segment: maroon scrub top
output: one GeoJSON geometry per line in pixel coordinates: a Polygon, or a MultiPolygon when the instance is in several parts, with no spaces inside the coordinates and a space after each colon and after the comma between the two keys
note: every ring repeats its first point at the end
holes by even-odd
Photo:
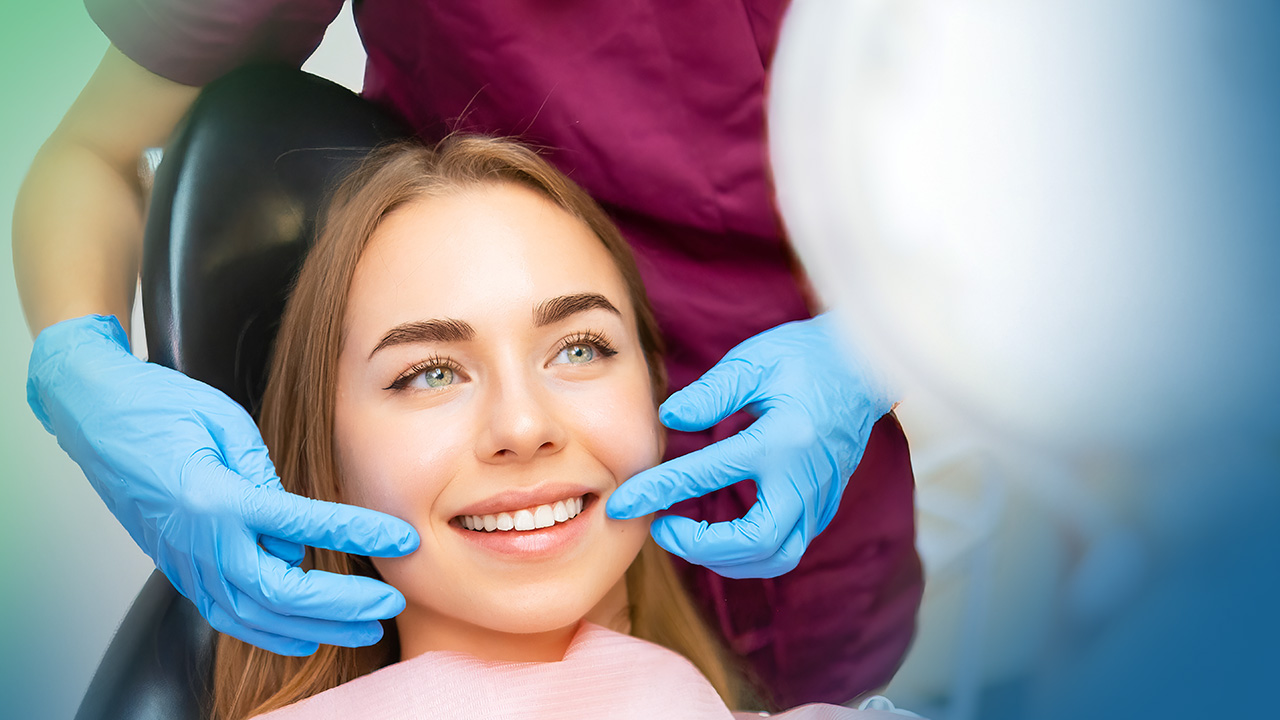
{"type": "MultiPolygon", "coordinates": [[[[434,140],[453,130],[515,136],[548,150],[547,157],[601,202],[631,243],[669,347],[669,374],[673,390],[692,382],[739,342],[782,323],[811,316],[809,305],[774,204],[764,146],[766,77],[786,2],[777,0],[355,0],[355,18],[368,54],[363,96],[409,121],[424,139],[434,140]]],[[[914,545],[913,481],[906,440],[892,415],[878,423],[834,521],[811,545],[796,571],[775,579],[730,581],[699,567],[680,567],[705,611],[782,708],[811,701],[842,702],[887,683],[901,661],[913,632],[923,581],[914,545]]],[[[342,0],[85,0],[90,14],[116,47],[145,68],[180,83],[200,86],[249,61],[279,61],[299,65],[310,55],[341,8],[342,0]]],[[[684,514],[715,521],[741,516],[756,499],[746,483],[676,506],[684,514]]],[[[669,456],[680,455],[737,432],[751,420],[740,413],[708,432],[670,434],[669,456]]]]}

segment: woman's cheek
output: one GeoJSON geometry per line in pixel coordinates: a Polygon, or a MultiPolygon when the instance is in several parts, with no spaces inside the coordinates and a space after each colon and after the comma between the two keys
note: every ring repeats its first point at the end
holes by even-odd
{"type": "Polygon", "coordinates": [[[427,520],[435,499],[440,493],[461,451],[457,443],[457,428],[436,422],[422,412],[394,419],[380,418],[375,422],[361,423],[359,431],[350,434],[350,442],[342,447],[343,467],[347,471],[346,486],[353,491],[353,503],[393,515],[414,523],[427,520]]]}
{"type": "Polygon", "coordinates": [[[612,470],[619,483],[660,461],[663,448],[663,429],[659,422],[648,380],[647,369],[622,382],[601,386],[593,402],[583,405],[591,409],[582,412],[579,422],[589,438],[593,453],[612,470]]]}
{"type": "Polygon", "coordinates": [[[411,586],[406,583],[413,578],[413,565],[417,551],[404,556],[392,558],[372,557],[370,559],[375,568],[385,582],[399,589],[411,586]]]}
{"type": "Polygon", "coordinates": [[[650,400],[646,398],[647,402],[638,409],[631,409],[629,415],[634,420],[621,427],[613,428],[614,436],[630,438],[630,442],[618,444],[614,451],[613,463],[621,482],[640,472],[656,465],[661,461],[664,445],[665,429],[660,425],[650,400]]]}

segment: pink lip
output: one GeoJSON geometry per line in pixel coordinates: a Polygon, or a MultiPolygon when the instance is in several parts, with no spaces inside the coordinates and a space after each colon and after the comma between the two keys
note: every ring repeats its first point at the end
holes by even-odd
{"type": "Polygon", "coordinates": [[[599,491],[579,484],[551,483],[532,488],[508,490],[464,508],[455,513],[454,517],[462,515],[495,515],[502,512],[511,512],[546,504],[552,504],[557,501],[589,494],[600,495],[599,491]]]}
{"type": "Polygon", "coordinates": [[[529,531],[496,531],[492,532],[469,530],[456,523],[451,523],[451,527],[467,541],[487,551],[525,561],[546,558],[565,552],[586,535],[596,509],[601,504],[596,496],[590,495],[582,512],[566,522],[556,524],[550,527],[529,531]]]}

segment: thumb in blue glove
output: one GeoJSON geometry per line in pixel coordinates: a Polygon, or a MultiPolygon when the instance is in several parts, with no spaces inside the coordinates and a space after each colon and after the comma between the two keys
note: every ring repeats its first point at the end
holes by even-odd
{"type": "Polygon", "coordinates": [[[757,484],[757,502],[741,519],[711,524],[672,514],[655,519],[651,532],[656,542],[672,553],[730,578],[773,577],[794,569],[810,542],[831,522],[849,478],[860,462],[874,423],[893,407],[885,383],[870,374],[837,335],[834,318],[824,315],[811,320],[788,323],[755,336],[737,346],[701,378],[673,395],[660,408],[660,420],[669,428],[681,431],[703,430],[744,408],[758,419],[736,435],[640,473],[623,483],[610,497],[605,509],[615,519],[636,518],[750,478],[757,484]]]}
{"type": "Polygon", "coordinates": [[[101,498],[139,546],[217,630],[279,654],[309,655],[322,643],[355,647],[374,643],[382,637],[381,620],[401,613],[406,601],[396,589],[374,579],[299,569],[305,545],[370,556],[400,556],[417,549],[419,538],[414,528],[400,519],[363,508],[311,500],[283,490],[257,428],[243,408],[217,390],[173,370],[141,361],[129,353],[126,335],[115,318],[92,315],[65,321],[46,328],[36,339],[29,365],[27,395],[33,412],[82,470],[101,498]]]}

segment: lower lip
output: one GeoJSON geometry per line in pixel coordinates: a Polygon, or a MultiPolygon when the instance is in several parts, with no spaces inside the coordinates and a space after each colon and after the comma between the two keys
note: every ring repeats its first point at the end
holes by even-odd
{"type": "Polygon", "coordinates": [[[565,552],[584,536],[590,519],[588,515],[593,513],[597,504],[595,495],[587,495],[582,512],[566,522],[554,524],[550,527],[529,531],[495,531],[491,532],[470,530],[455,524],[451,526],[467,541],[487,551],[497,554],[527,560],[556,555],[565,552]]]}

